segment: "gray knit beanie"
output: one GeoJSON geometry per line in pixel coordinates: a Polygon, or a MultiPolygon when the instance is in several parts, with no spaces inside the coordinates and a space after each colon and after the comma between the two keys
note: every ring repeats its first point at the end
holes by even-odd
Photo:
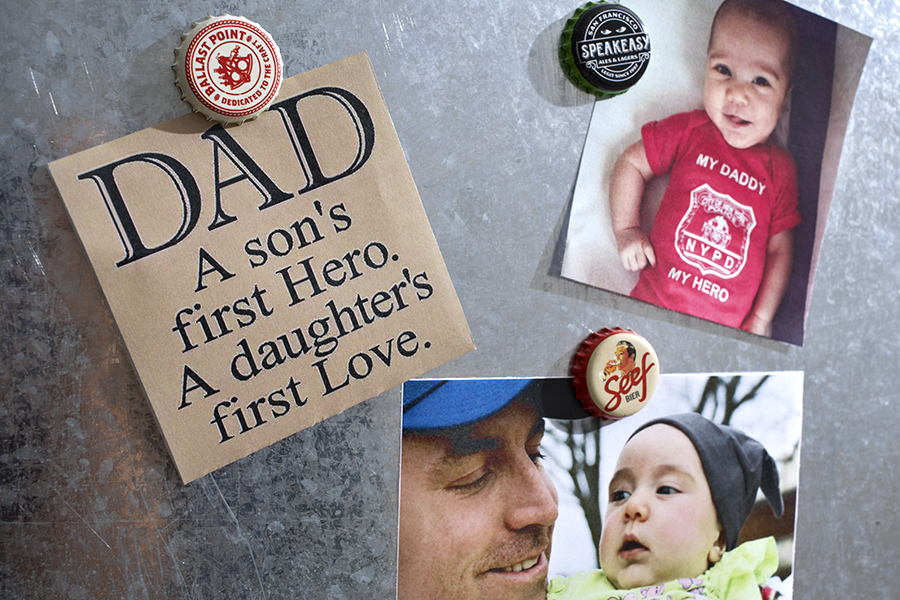
{"type": "Polygon", "coordinates": [[[681,430],[690,440],[696,449],[703,467],[720,523],[726,536],[727,550],[735,549],[741,528],[751,512],[759,489],[763,492],[778,519],[783,515],[784,508],[779,486],[779,476],[775,462],[762,445],[758,441],[731,427],[717,424],[696,413],[684,413],[655,419],[642,425],[632,435],[654,424],[666,424],[681,430]]]}

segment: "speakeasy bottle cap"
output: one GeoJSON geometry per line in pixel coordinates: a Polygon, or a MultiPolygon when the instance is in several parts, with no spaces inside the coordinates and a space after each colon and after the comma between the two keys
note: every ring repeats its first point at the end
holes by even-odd
{"type": "Polygon", "coordinates": [[[592,415],[606,420],[617,419],[632,415],[645,406],[657,387],[660,372],[657,354],[647,340],[633,331],[621,328],[605,328],[588,336],[576,354],[572,367],[576,396],[592,415]]]}
{"type": "Polygon", "coordinates": [[[650,44],[649,37],[639,17],[631,10],[621,5],[602,1],[590,2],[578,9],[567,22],[560,39],[559,54],[563,68],[570,80],[579,88],[603,100],[624,93],[638,82],[646,70],[650,57],[650,44]]]}
{"type": "Polygon", "coordinates": [[[283,64],[279,49],[271,36],[257,24],[242,17],[227,15],[209,17],[197,23],[184,35],[181,43],[175,51],[176,59],[173,65],[176,75],[176,84],[181,90],[183,99],[189,103],[194,111],[203,114],[209,120],[224,123],[239,123],[257,117],[276,97],[282,81],[283,64]]]}

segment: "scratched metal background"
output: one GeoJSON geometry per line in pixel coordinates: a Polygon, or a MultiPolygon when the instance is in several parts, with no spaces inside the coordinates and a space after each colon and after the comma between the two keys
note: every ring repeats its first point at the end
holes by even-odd
{"type": "MultiPolygon", "coordinates": [[[[168,69],[183,29],[207,14],[240,13],[266,26],[281,46],[289,76],[364,50],[369,53],[423,200],[471,326],[478,350],[436,370],[435,375],[564,375],[573,351],[589,331],[608,325],[628,325],[650,337],[670,372],[801,369],[807,373],[794,592],[797,598],[896,597],[900,583],[900,522],[896,517],[900,420],[898,401],[900,207],[898,203],[900,60],[900,3],[887,1],[799,0],[797,4],[875,38],[853,111],[812,299],[804,348],[759,339],[555,278],[549,272],[591,111],[587,98],[561,82],[553,47],[559,24],[580,2],[279,0],[155,2],[4,0],[0,14],[0,505],[0,598],[391,598],[395,588],[400,399],[396,389],[191,484],[180,486],[106,308],[46,171],[49,161],[187,113],[168,69]]],[[[637,12],[654,10],[652,0],[631,0],[637,12]]]]}

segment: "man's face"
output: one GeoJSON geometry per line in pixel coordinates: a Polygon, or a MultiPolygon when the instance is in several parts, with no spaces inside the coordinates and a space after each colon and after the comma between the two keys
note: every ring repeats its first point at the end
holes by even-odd
{"type": "Polygon", "coordinates": [[[624,365],[627,359],[627,348],[623,345],[618,345],[615,349],[615,354],[618,365],[624,365]]]}
{"type": "Polygon", "coordinates": [[[718,561],[724,549],[724,542],[720,537],[720,528],[707,481],[696,449],[684,433],[669,425],[657,424],[639,432],[624,446],[609,487],[609,501],[600,541],[600,560],[603,571],[620,590],[655,585],[680,578],[695,577],[706,571],[709,563],[718,561]]]}
{"type": "Polygon", "coordinates": [[[720,16],[711,38],[707,58],[704,93],[704,106],[708,115],[731,147],[742,149],[767,141],[777,124],[790,86],[789,75],[785,70],[790,42],[785,34],[751,17],[737,13],[720,16]]]}
{"type": "Polygon", "coordinates": [[[449,439],[437,436],[404,435],[402,448],[398,590],[400,600],[543,600],[546,596],[548,560],[553,523],[557,520],[558,494],[541,464],[540,444],[543,436],[543,421],[532,407],[515,402],[498,414],[478,424],[464,447],[455,451],[449,439]]]}

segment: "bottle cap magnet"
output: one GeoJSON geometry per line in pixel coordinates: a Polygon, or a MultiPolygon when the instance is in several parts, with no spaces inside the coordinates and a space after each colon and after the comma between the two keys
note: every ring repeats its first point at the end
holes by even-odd
{"type": "Polygon", "coordinates": [[[644,338],[632,331],[620,328],[609,329],[605,328],[587,337],[576,355],[572,367],[576,396],[593,416],[605,419],[618,419],[632,415],[645,406],[656,389],[660,372],[658,358],[655,351],[644,338]]]}
{"type": "Polygon", "coordinates": [[[559,53],[563,68],[569,78],[577,87],[602,99],[608,98],[624,93],[638,82],[646,70],[650,57],[650,40],[642,22],[633,11],[623,6],[601,0],[597,2],[590,2],[578,9],[565,25],[560,41],[559,53]]]}
{"type": "Polygon", "coordinates": [[[191,105],[193,110],[202,114],[209,120],[224,123],[239,123],[256,117],[267,108],[277,95],[282,79],[283,64],[279,49],[271,36],[257,24],[239,16],[224,15],[208,18],[195,24],[183,37],[182,44],[175,50],[176,58],[173,68],[176,73],[176,84],[181,90],[183,99],[191,105]]]}

